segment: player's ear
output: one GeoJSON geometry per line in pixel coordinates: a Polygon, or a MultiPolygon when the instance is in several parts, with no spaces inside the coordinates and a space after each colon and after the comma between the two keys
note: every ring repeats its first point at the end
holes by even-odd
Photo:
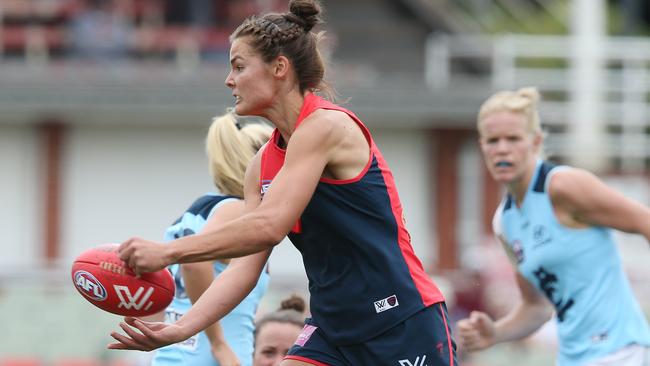
{"type": "Polygon", "coordinates": [[[274,63],[274,75],[279,78],[283,78],[286,77],[289,71],[290,67],[290,63],[287,57],[283,55],[279,55],[276,59],[274,63]]]}
{"type": "Polygon", "coordinates": [[[534,134],[533,141],[534,150],[538,153],[541,150],[544,138],[543,134],[539,132],[538,132],[534,134]]]}

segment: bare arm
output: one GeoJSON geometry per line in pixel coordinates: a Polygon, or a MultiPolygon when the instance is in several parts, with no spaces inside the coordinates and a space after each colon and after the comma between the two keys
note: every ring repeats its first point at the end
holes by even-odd
{"type": "MultiPolygon", "coordinates": [[[[294,132],[288,145],[284,164],[275,177],[259,206],[241,217],[222,226],[218,229],[201,235],[183,238],[169,244],[171,261],[182,263],[222,258],[233,258],[269,249],[281,241],[291,229],[306,207],[329,159],[330,152],[337,145],[333,130],[334,126],[329,123],[311,123],[305,119],[302,127],[294,132]]],[[[247,173],[245,197],[247,206],[250,200],[260,201],[259,184],[259,170],[260,158],[259,154],[254,160],[256,167],[254,177],[247,173]]]]}
{"type": "Polygon", "coordinates": [[[252,290],[255,286],[271,252],[270,248],[268,251],[261,252],[245,257],[233,259],[226,269],[216,278],[192,307],[177,323],[180,326],[187,327],[190,335],[197,333],[222,318],[238,305],[252,290]]]}
{"type": "Polygon", "coordinates": [[[172,263],[184,263],[240,257],[266,250],[278,244],[297,221],[311,198],[320,178],[324,174],[341,180],[352,172],[359,173],[368,161],[369,147],[361,131],[349,117],[341,112],[319,110],[304,120],[300,128],[293,133],[288,144],[284,163],[261,202],[259,183],[261,152],[256,156],[247,170],[244,190],[246,207],[246,214],[214,230],[196,235],[181,238],[164,245],[137,238],[128,239],[119,248],[120,258],[138,273],[159,270],[172,263]]]}
{"type": "MultiPolygon", "coordinates": [[[[130,349],[149,350],[185,339],[210,325],[232,310],[253,288],[273,247],[285,236],[298,219],[309,201],[328,162],[350,155],[348,149],[340,149],[339,141],[347,141],[340,136],[354,130],[357,136],[361,135],[359,130],[340,128],[335,129],[334,123],[323,123],[317,118],[310,121],[311,117],[303,121],[303,126],[293,133],[287,149],[285,163],[274,179],[260,204],[259,179],[260,153],[255,159],[247,171],[244,190],[245,194],[246,214],[240,218],[229,222],[214,230],[174,241],[165,246],[148,243],[125,242],[122,246],[121,256],[131,267],[142,270],[155,270],[174,262],[204,261],[221,258],[240,257],[250,253],[256,253],[242,258],[233,259],[226,270],[216,279],[188,312],[174,324],[146,323],[129,318],[121,326],[127,336],[115,332],[111,334],[118,342],[108,346],[113,349],[130,349]],[[174,247],[173,255],[159,254],[167,247],[174,247]],[[158,258],[152,262],[147,262],[151,256],[158,258]],[[136,250],[146,248],[152,250],[136,250]]],[[[341,169],[334,169],[334,176],[355,164],[361,169],[368,158],[368,145],[364,142],[365,151],[361,149],[363,155],[356,164],[340,163],[341,169]]],[[[347,120],[337,120],[336,123],[349,125],[355,123],[346,116],[347,120]]]]}
{"type": "MultiPolygon", "coordinates": [[[[492,346],[497,343],[507,342],[523,338],[533,333],[551,318],[553,311],[550,303],[517,271],[516,280],[521,296],[520,300],[508,314],[496,322],[485,313],[475,311],[471,313],[469,318],[461,320],[457,323],[460,345],[470,351],[481,350],[492,346]]],[[[514,259],[514,254],[510,251],[503,238],[498,236],[510,258],[514,259]]]]}
{"type": "Polygon", "coordinates": [[[533,333],[551,318],[553,312],[552,307],[548,301],[517,271],[516,279],[521,295],[521,301],[506,316],[498,320],[495,325],[496,329],[495,343],[506,342],[523,338],[533,333]]]}
{"type": "Polygon", "coordinates": [[[613,228],[624,232],[642,234],[650,243],[650,208],[628,198],[605,184],[593,174],[581,169],[570,168],[559,171],[552,176],[549,185],[549,193],[556,213],[561,222],[568,226],[582,225],[601,226],[613,228]]]}
{"type": "MultiPolygon", "coordinates": [[[[214,280],[214,270],[212,262],[199,262],[195,263],[181,264],[181,271],[184,281],[187,294],[193,304],[197,302],[200,297],[208,288],[214,280]]],[[[204,331],[210,342],[213,353],[220,365],[238,365],[239,361],[235,353],[226,342],[220,323],[217,321],[208,327],[204,331]]],[[[244,211],[244,203],[241,201],[233,201],[221,205],[210,217],[202,231],[207,231],[216,229],[224,223],[240,216],[244,211]]]]}
{"type": "Polygon", "coordinates": [[[107,345],[109,349],[127,349],[149,351],[167,345],[181,341],[203,330],[230,312],[253,289],[270,254],[271,249],[245,257],[233,259],[227,268],[214,281],[187,313],[175,323],[171,324],[146,322],[130,317],[125,317],[125,322],[119,325],[127,335],[114,332],[110,335],[118,342],[107,345]]]}
{"type": "MultiPolygon", "coordinates": [[[[184,340],[213,324],[232,310],[254,287],[272,249],[268,249],[252,255],[232,260],[227,268],[215,279],[211,283],[185,315],[174,324],[154,323],[140,321],[134,318],[125,318],[125,323],[119,324],[127,336],[112,331],[111,336],[118,342],[107,345],[111,349],[130,349],[147,351],[184,340]]],[[[259,204],[259,194],[254,183],[257,175],[250,172],[255,170],[259,171],[259,162],[251,164],[246,174],[245,195],[249,197],[245,202],[244,211],[254,210],[259,204]]],[[[156,256],[166,246],[145,243],[141,248],[139,255],[145,259],[151,256],[156,256]]],[[[224,224],[216,219],[207,223],[202,232],[217,230],[224,224]]],[[[135,248],[127,248],[134,258],[135,248]]],[[[204,235],[200,233],[191,237],[198,237],[204,235]]]]}

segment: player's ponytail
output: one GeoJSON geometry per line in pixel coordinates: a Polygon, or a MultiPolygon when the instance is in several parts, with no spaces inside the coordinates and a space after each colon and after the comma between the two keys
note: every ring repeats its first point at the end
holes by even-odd
{"type": "Polygon", "coordinates": [[[243,197],[243,185],[245,172],[249,162],[257,152],[269,139],[272,129],[269,125],[258,120],[244,120],[229,111],[225,114],[214,118],[206,138],[206,152],[209,163],[209,170],[215,185],[220,193],[239,197],[243,197]]]}

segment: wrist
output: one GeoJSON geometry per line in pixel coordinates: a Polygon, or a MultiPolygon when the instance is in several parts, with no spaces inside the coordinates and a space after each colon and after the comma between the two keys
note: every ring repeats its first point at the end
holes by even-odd
{"type": "Polygon", "coordinates": [[[184,315],[173,324],[178,327],[178,333],[182,336],[181,340],[185,340],[191,337],[199,332],[201,330],[194,330],[192,325],[190,321],[189,323],[184,315]]]}
{"type": "Polygon", "coordinates": [[[211,347],[214,349],[221,349],[225,347],[227,347],[227,343],[225,341],[221,340],[217,341],[215,341],[211,342],[211,347]]]}
{"type": "Polygon", "coordinates": [[[174,243],[169,243],[166,245],[164,245],[164,260],[166,261],[166,265],[168,265],[178,263],[179,255],[179,250],[177,249],[177,245],[174,243]]]}

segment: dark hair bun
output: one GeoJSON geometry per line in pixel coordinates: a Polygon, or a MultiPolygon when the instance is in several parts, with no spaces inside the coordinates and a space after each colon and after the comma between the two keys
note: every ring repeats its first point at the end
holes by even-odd
{"type": "Polygon", "coordinates": [[[294,294],[289,297],[281,302],[281,305],[279,310],[287,310],[291,309],[296,311],[302,314],[305,310],[306,305],[304,300],[303,298],[299,296],[294,294]]]}
{"type": "Polygon", "coordinates": [[[321,22],[319,15],[321,12],[321,6],[317,0],[290,0],[289,5],[289,10],[291,15],[295,15],[296,16],[291,18],[301,25],[306,32],[308,32],[317,24],[321,22]]]}

